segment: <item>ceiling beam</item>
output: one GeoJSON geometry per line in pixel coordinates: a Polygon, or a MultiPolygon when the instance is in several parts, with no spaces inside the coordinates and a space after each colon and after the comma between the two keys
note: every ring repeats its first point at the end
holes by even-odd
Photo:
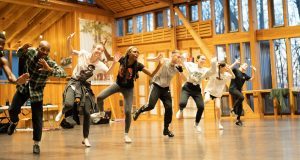
{"type": "Polygon", "coordinates": [[[115,16],[113,17],[117,18],[124,17],[137,14],[150,11],[162,8],[169,7],[169,4],[163,3],[158,3],[154,4],[146,6],[133,9],[124,11],[113,15],[115,16]]]}
{"type": "Polygon", "coordinates": [[[166,3],[170,5],[171,3],[172,5],[172,0],[152,0],[155,2],[166,3]]]}
{"type": "Polygon", "coordinates": [[[32,8],[32,9],[25,13],[25,15],[27,16],[21,17],[18,19],[12,24],[16,24],[14,26],[7,29],[6,31],[6,35],[7,39],[6,42],[9,43],[24,29],[29,25],[29,23],[33,18],[34,17],[39,14],[42,10],[41,8],[32,8]]]}
{"type": "Polygon", "coordinates": [[[10,15],[6,15],[8,16],[2,18],[1,20],[3,21],[2,25],[0,27],[0,32],[1,30],[5,30],[7,29],[18,19],[22,16],[27,16],[23,13],[26,13],[29,9],[33,9],[29,7],[28,6],[24,7],[21,8],[21,6],[18,8],[14,9],[14,11],[12,11],[10,15]],[[4,18],[6,19],[3,19],[4,18]]]}
{"type": "Polygon", "coordinates": [[[44,2],[42,3],[37,0],[0,0],[0,2],[4,2],[9,3],[23,5],[35,7],[38,7],[48,9],[60,11],[71,12],[78,11],[87,13],[96,14],[107,16],[113,16],[113,12],[106,10],[94,7],[91,7],[83,5],[72,3],[65,2],[56,0],[47,0],[47,2],[44,2]]]}
{"type": "Polygon", "coordinates": [[[105,4],[106,3],[101,0],[95,0],[96,4],[102,7],[106,10],[110,11],[114,13],[117,13],[115,11],[105,4]]]}

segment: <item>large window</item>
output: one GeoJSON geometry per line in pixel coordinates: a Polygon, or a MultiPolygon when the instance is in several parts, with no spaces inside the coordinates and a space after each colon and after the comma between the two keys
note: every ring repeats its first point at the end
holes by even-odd
{"type": "Polygon", "coordinates": [[[201,2],[202,6],[202,19],[203,21],[211,19],[211,9],[210,0],[204,0],[201,2]]]}
{"type": "Polygon", "coordinates": [[[275,26],[279,26],[284,25],[283,7],[283,0],[273,0],[273,15],[274,19],[273,17],[274,20],[273,25],[275,26]]]}
{"type": "Polygon", "coordinates": [[[288,0],[288,15],[289,25],[291,26],[300,25],[300,0],[288,0]]]}
{"type": "Polygon", "coordinates": [[[190,6],[190,15],[191,21],[198,21],[199,17],[198,19],[198,5],[196,4],[194,4],[190,6]]]}
{"type": "Polygon", "coordinates": [[[288,86],[288,82],[287,75],[288,77],[287,64],[287,60],[286,47],[285,40],[283,39],[276,39],[278,40],[274,40],[274,44],[275,62],[276,66],[277,84],[277,88],[287,88],[288,86]]]}
{"type": "Polygon", "coordinates": [[[270,51],[270,46],[269,41],[261,41],[259,42],[260,50],[260,72],[261,86],[262,88],[260,89],[271,89],[272,87],[272,81],[271,68],[270,51]]]}
{"type": "Polygon", "coordinates": [[[143,17],[144,16],[140,15],[136,17],[136,25],[137,33],[141,33],[143,30],[143,17]]]}
{"type": "MultiPolygon", "coordinates": [[[[248,67],[246,71],[246,74],[250,76],[252,75],[252,68],[249,66],[252,66],[251,55],[250,47],[250,43],[248,42],[244,43],[243,44],[244,52],[244,56],[245,58],[244,63],[247,63],[248,65],[248,67]]],[[[247,81],[246,84],[247,90],[252,90],[253,88],[252,81],[247,81]]]]}
{"type": "Polygon", "coordinates": [[[123,30],[123,19],[119,19],[116,21],[117,25],[117,36],[123,36],[124,35],[123,30]]]}
{"type": "Polygon", "coordinates": [[[243,0],[241,1],[242,5],[241,3],[242,7],[241,5],[242,9],[242,31],[249,31],[249,11],[248,4],[248,0],[243,0]]]}
{"type": "Polygon", "coordinates": [[[267,29],[269,28],[268,21],[268,0],[256,0],[257,14],[257,19],[258,29],[267,29]]]}
{"type": "Polygon", "coordinates": [[[230,31],[237,31],[238,29],[239,23],[238,20],[239,22],[239,18],[238,14],[239,16],[238,12],[239,14],[238,7],[238,1],[236,0],[231,0],[229,1],[230,7],[229,11],[230,25],[230,31]]]}
{"type": "Polygon", "coordinates": [[[218,62],[222,62],[225,61],[226,63],[226,45],[218,45],[216,46],[217,56],[216,54],[218,62]]]}
{"type": "Polygon", "coordinates": [[[128,28],[126,29],[127,33],[133,33],[133,22],[132,18],[130,18],[126,20],[127,24],[126,26],[128,28]]]}
{"type": "Polygon", "coordinates": [[[156,13],[156,27],[158,28],[162,28],[163,26],[163,12],[161,11],[157,12],[156,13]]]}
{"type": "MultiPolygon", "coordinates": [[[[186,6],[185,5],[181,5],[180,4],[179,9],[186,18],[186,13],[187,15],[186,10],[186,6]]],[[[177,25],[183,25],[183,23],[179,18],[177,14],[177,12],[175,15],[177,23],[177,25]]]]}
{"type": "Polygon", "coordinates": [[[153,31],[154,27],[153,22],[153,13],[147,13],[146,16],[146,31],[148,32],[153,31]]]}
{"type": "MultiPolygon", "coordinates": [[[[240,44],[238,43],[234,44],[231,44],[229,45],[230,49],[230,62],[231,64],[235,62],[237,58],[238,59],[239,59],[241,58],[240,53],[240,44]]],[[[233,68],[238,68],[239,66],[237,65],[233,68]]]]}
{"type": "Polygon", "coordinates": [[[168,27],[171,27],[171,20],[170,9],[168,9],[166,10],[167,18],[167,23],[168,27]]]}
{"type": "Polygon", "coordinates": [[[224,4],[223,0],[215,0],[215,28],[216,34],[220,34],[224,33],[225,29],[224,14],[224,4]]]}
{"type": "Polygon", "coordinates": [[[299,88],[300,86],[300,38],[291,38],[291,45],[292,61],[292,65],[293,81],[293,87],[295,87],[299,88]]]}

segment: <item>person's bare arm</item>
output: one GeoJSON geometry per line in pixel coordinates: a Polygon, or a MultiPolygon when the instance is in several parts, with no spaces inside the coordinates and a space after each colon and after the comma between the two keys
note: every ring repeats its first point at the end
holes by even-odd
{"type": "Polygon", "coordinates": [[[147,59],[146,60],[150,62],[157,62],[161,61],[162,58],[162,54],[159,53],[156,57],[147,57],[147,59]]]}
{"type": "Polygon", "coordinates": [[[29,75],[30,74],[26,73],[22,75],[17,79],[13,73],[12,72],[9,66],[9,64],[6,58],[2,57],[1,58],[1,64],[6,75],[8,79],[8,81],[16,84],[23,84],[28,80],[29,76],[29,75]]]}
{"type": "Polygon", "coordinates": [[[161,61],[159,61],[159,63],[153,72],[151,72],[148,68],[144,67],[142,71],[149,76],[152,77],[157,73],[162,65],[163,62],[161,61]]]}
{"type": "Polygon", "coordinates": [[[251,81],[255,78],[256,68],[254,66],[250,66],[250,69],[251,67],[253,71],[251,77],[250,81],[251,81]]]}
{"type": "Polygon", "coordinates": [[[235,62],[230,65],[229,68],[232,69],[236,64],[240,64],[240,60],[238,59],[236,59],[235,62]]]}
{"type": "Polygon", "coordinates": [[[102,42],[101,43],[103,46],[104,51],[103,51],[105,55],[107,60],[110,61],[114,61],[114,56],[111,55],[111,53],[110,55],[106,49],[105,45],[107,41],[107,39],[106,39],[102,42]]]}
{"type": "Polygon", "coordinates": [[[121,55],[119,54],[114,54],[116,55],[112,58],[114,59],[113,63],[110,67],[106,73],[106,74],[110,74],[113,70],[114,67],[120,59],[121,57],[121,55]]]}
{"type": "Polygon", "coordinates": [[[67,37],[67,44],[68,52],[71,54],[77,54],[78,55],[80,51],[76,50],[74,50],[72,45],[71,42],[71,41],[75,34],[75,32],[71,34],[67,37]]]}

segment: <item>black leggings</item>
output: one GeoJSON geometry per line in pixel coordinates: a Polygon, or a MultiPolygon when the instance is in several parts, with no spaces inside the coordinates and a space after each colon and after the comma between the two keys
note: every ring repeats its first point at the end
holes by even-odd
{"type": "Polygon", "coordinates": [[[187,82],[182,88],[180,100],[179,107],[180,105],[180,110],[182,110],[186,107],[187,103],[188,100],[190,96],[193,98],[196,104],[197,108],[197,110],[195,122],[198,123],[200,122],[204,109],[204,105],[203,98],[201,93],[201,89],[199,85],[194,85],[191,83],[187,82]]]}
{"type": "Polygon", "coordinates": [[[244,99],[244,97],[242,93],[241,94],[241,90],[236,89],[232,89],[229,91],[232,96],[233,96],[234,102],[233,108],[235,113],[238,115],[237,119],[239,120],[242,113],[243,108],[242,103],[244,99]]]}

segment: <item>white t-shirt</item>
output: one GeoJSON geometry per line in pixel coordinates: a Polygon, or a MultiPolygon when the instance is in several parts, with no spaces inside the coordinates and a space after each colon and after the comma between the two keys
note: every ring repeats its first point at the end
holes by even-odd
{"type": "Polygon", "coordinates": [[[151,81],[162,87],[169,87],[170,85],[170,83],[175,74],[179,72],[178,71],[175,67],[175,65],[173,66],[171,66],[171,62],[170,59],[166,58],[163,58],[164,63],[159,70],[154,76],[151,81]]]}
{"type": "Polygon", "coordinates": [[[188,75],[187,82],[193,83],[195,85],[200,84],[201,86],[201,81],[206,78],[207,78],[216,73],[216,64],[217,62],[215,58],[214,57],[211,61],[211,68],[202,67],[200,68],[199,69],[198,64],[191,62],[184,62],[184,65],[188,72],[188,75]]]}
{"type": "Polygon", "coordinates": [[[218,79],[219,76],[218,73],[215,74],[209,77],[209,79],[204,92],[209,92],[210,95],[220,98],[222,95],[224,91],[227,81],[229,81],[232,77],[232,75],[230,73],[226,72],[222,73],[224,74],[220,74],[221,79],[218,79]]]}
{"type": "Polygon", "coordinates": [[[95,70],[93,72],[93,76],[88,79],[87,81],[91,81],[95,75],[96,75],[100,73],[106,73],[108,71],[108,67],[102,62],[101,61],[97,61],[94,63],[90,63],[90,58],[92,55],[93,54],[84,50],[81,50],[78,55],[78,62],[76,66],[73,71],[72,76],[73,78],[78,79],[82,70],[86,70],[90,64],[94,65],[95,66],[95,70]]]}

